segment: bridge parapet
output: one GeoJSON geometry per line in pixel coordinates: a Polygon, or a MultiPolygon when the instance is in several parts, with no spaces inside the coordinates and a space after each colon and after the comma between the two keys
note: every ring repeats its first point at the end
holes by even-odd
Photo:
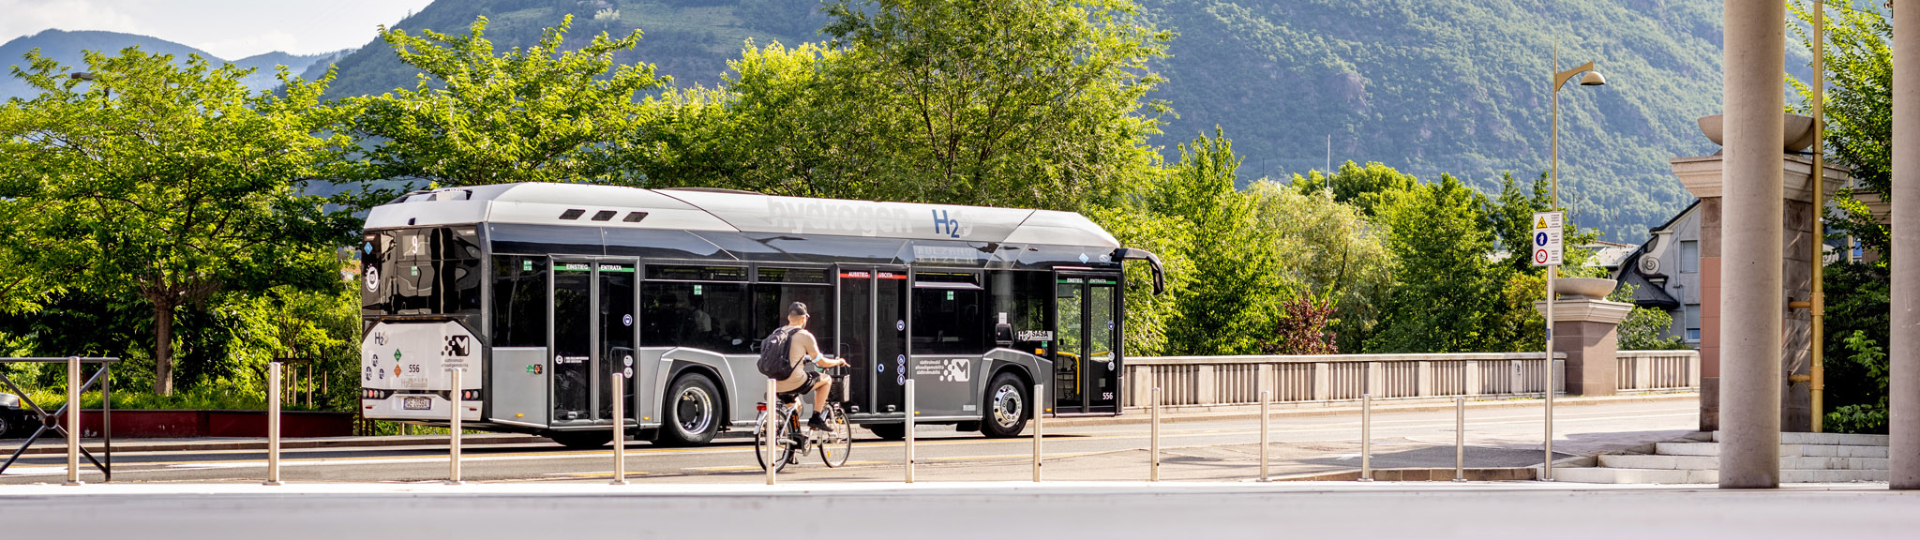
{"type": "MultiPolygon", "coordinates": [[[[1275,402],[1305,405],[1357,402],[1364,393],[1382,399],[1535,397],[1543,395],[1546,383],[1544,353],[1522,353],[1198,356],[1141,357],[1128,359],[1126,407],[1143,407],[1150,388],[1158,386],[1167,406],[1249,405],[1258,403],[1259,390],[1271,390],[1275,402]]],[[[1615,356],[1618,367],[1615,393],[1678,392],[1698,389],[1700,356],[1694,350],[1671,351],[1621,351],[1615,356]]],[[[1556,392],[1565,393],[1564,353],[1556,353],[1556,392]]]]}

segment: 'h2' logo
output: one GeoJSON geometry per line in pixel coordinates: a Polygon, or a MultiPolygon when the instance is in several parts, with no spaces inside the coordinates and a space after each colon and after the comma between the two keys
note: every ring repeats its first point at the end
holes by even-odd
{"type": "Polygon", "coordinates": [[[933,215],[934,229],[936,234],[944,233],[953,238],[959,238],[961,221],[955,218],[950,218],[946,210],[935,209],[931,211],[933,215]]]}

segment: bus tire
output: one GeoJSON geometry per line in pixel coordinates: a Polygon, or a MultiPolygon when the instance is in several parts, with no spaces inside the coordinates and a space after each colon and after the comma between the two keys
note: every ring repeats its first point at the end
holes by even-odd
{"type": "Polygon", "coordinates": [[[905,437],[905,423],[897,423],[895,424],[871,424],[864,426],[876,436],[882,439],[892,441],[903,440],[905,437]]]}
{"type": "Polygon", "coordinates": [[[676,378],[666,395],[662,410],[663,422],[656,444],[663,446],[694,446],[707,444],[716,437],[723,422],[720,417],[722,400],[716,386],[707,376],[697,373],[688,373],[676,378]]]}
{"type": "Polygon", "coordinates": [[[612,441],[612,435],[610,430],[577,431],[561,432],[551,432],[544,436],[552,441],[570,449],[579,450],[590,450],[604,447],[612,441]]]}
{"type": "Polygon", "coordinates": [[[1032,396],[1026,385],[1018,376],[1008,372],[1001,372],[994,377],[986,388],[984,399],[985,404],[980,432],[988,438],[1009,438],[1019,436],[1022,432],[1033,411],[1032,403],[1028,403],[1032,396]]]}

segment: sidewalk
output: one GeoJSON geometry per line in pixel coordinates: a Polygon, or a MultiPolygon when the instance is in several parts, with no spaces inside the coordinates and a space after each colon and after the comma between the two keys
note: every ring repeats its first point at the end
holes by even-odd
{"type": "MultiPolygon", "coordinates": [[[[201,438],[197,439],[116,439],[113,451],[131,453],[148,452],[262,450],[267,446],[265,438],[201,438]]],[[[284,450],[329,448],[444,447],[449,443],[444,435],[306,438],[285,438],[280,442],[284,450]]],[[[1222,420],[1255,420],[1259,417],[1257,404],[1235,406],[1169,407],[1162,410],[1162,424],[1222,420]]],[[[1151,419],[1144,409],[1128,408],[1119,416],[1048,418],[1043,421],[1049,431],[1082,427],[1147,424],[1151,419]]],[[[1693,401],[1698,399],[1697,392],[1599,397],[1560,397],[1555,400],[1556,407],[1575,407],[1649,401],[1693,401]]],[[[1272,409],[1273,419],[1323,416],[1360,415],[1358,403],[1342,402],[1325,406],[1290,405],[1272,409]]],[[[1455,406],[1451,398],[1379,401],[1372,407],[1375,413],[1406,412],[1424,412],[1452,410],[1455,406]]],[[[522,434],[492,433],[464,435],[462,445],[469,446],[534,444],[552,444],[544,437],[522,434]]],[[[1467,401],[1470,410],[1486,410],[1543,407],[1542,399],[1504,399],[1485,401],[1467,401]]],[[[22,455],[64,454],[65,447],[63,440],[43,438],[22,455]]],[[[83,439],[81,444],[93,453],[102,449],[100,439],[83,439]]],[[[9,453],[20,440],[0,440],[0,450],[9,453]]],[[[744,432],[729,433],[737,437],[744,432]]]]}

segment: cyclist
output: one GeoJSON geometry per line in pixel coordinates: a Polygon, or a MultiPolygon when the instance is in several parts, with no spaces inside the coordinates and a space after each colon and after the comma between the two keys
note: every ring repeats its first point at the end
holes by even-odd
{"type": "Polygon", "coordinates": [[[814,393],[814,409],[808,421],[809,428],[825,431],[830,429],[821,413],[826,407],[828,398],[827,391],[832,381],[821,377],[819,372],[803,369],[805,363],[810,362],[822,369],[847,365],[844,360],[824,357],[819,350],[816,337],[805,328],[809,318],[807,307],[804,303],[795,301],[787,309],[787,320],[789,327],[795,328],[789,339],[788,357],[794,368],[791,375],[775,384],[780,402],[797,401],[799,397],[810,393],[814,393]]]}

